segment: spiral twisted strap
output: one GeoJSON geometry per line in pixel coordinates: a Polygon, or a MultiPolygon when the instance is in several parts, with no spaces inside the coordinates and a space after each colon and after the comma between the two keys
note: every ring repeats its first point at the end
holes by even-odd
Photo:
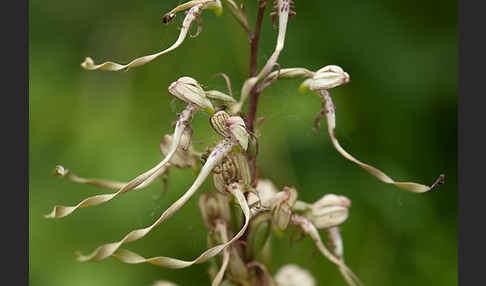
{"type": "Polygon", "coordinates": [[[85,199],[76,205],[74,206],[55,206],[52,212],[44,217],[47,218],[60,218],[68,215],[72,213],[77,209],[86,207],[99,205],[108,202],[116,197],[129,191],[145,188],[167,171],[168,165],[164,166],[158,170],[144,182],[132,188],[125,188],[130,183],[122,182],[109,181],[98,179],[90,179],[79,177],[63,167],[58,165],[55,172],[56,176],[62,177],[74,182],[88,184],[111,189],[121,189],[117,192],[112,194],[104,194],[92,196],[85,199]]]}
{"type": "Polygon", "coordinates": [[[141,66],[155,59],[160,56],[168,53],[174,50],[182,44],[186,37],[188,33],[189,29],[192,24],[199,16],[205,4],[198,4],[190,9],[185,18],[177,41],[173,45],[166,49],[160,52],[154,54],[141,57],[133,60],[129,64],[124,65],[109,61],[101,64],[96,65],[92,59],[88,56],[85,60],[81,65],[84,69],[89,70],[98,70],[115,71],[126,70],[130,68],[141,66]]]}
{"type": "Polygon", "coordinates": [[[194,260],[188,261],[167,257],[160,257],[146,258],[134,252],[123,249],[118,249],[112,256],[123,262],[131,264],[148,263],[161,267],[176,269],[188,267],[192,265],[202,263],[217,255],[242,236],[248,226],[250,215],[250,211],[243,193],[240,188],[236,187],[232,188],[230,186],[229,190],[233,195],[235,197],[243,212],[245,217],[245,222],[241,230],[230,240],[225,243],[218,245],[207,250],[194,260]]]}
{"type": "MultiPolygon", "coordinates": [[[[93,252],[86,256],[78,254],[78,261],[96,261],[104,259],[114,254],[119,249],[121,245],[130,242],[135,241],[142,238],[158,225],[169,218],[187,202],[198,189],[209,175],[214,167],[220,163],[225,155],[230,152],[235,143],[227,140],[225,140],[215,147],[215,148],[204,165],[190,189],[180,198],[175,202],[150,226],[145,228],[134,230],[129,233],[120,241],[103,245],[99,247],[93,252]]],[[[119,254],[123,257],[124,250],[119,254]]]]}
{"type": "MultiPolygon", "coordinates": [[[[120,190],[114,194],[107,194],[99,195],[85,199],[75,206],[55,206],[51,213],[45,216],[45,218],[59,218],[64,217],[72,213],[77,209],[102,204],[122,194],[131,190],[144,187],[152,182],[164,172],[167,165],[175,153],[181,141],[181,139],[185,129],[189,126],[189,123],[198,107],[189,104],[180,115],[175,128],[173,139],[171,147],[166,157],[157,165],[151,169],[135,178],[128,183],[124,183],[120,190]]],[[[100,180],[88,179],[83,179],[76,176],[70,175],[68,171],[59,168],[55,170],[62,173],[58,175],[70,177],[69,178],[74,181],[100,185],[100,180]]],[[[115,182],[107,185],[111,187],[121,183],[115,182]]]]}
{"type": "Polygon", "coordinates": [[[295,215],[292,215],[291,222],[295,225],[301,228],[303,232],[311,237],[319,251],[322,254],[333,263],[337,265],[343,276],[350,286],[357,286],[355,285],[363,286],[363,284],[360,280],[352,271],[352,270],[339,259],[332,254],[325,246],[321,239],[318,231],[314,225],[310,221],[303,217],[295,215]]]}
{"type": "Polygon", "coordinates": [[[344,150],[340,145],[338,141],[335,136],[334,131],[336,125],[335,116],[335,108],[329,93],[327,90],[319,90],[319,95],[323,98],[324,110],[327,120],[328,130],[331,140],[335,148],[342,156],[356,164],[374,176],[379,180],[385,183],[394,185],[404,190],[416,193],[423,193],[428,191],[432,189],[438,185],[444,183],[444,176],[442,173],[439,177],[431,186],[428,186],[411,182],[397,182],[392,179],[381,171],[373,167],[358,160],[344,150]]]}

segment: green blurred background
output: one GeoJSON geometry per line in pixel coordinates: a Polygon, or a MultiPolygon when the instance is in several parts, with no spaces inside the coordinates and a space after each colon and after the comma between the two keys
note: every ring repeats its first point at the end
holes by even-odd
{"type": "MultiPolygon", "coordinates": [[[[261,97],[258,114],[266,117],[261,136],[259,164],[264,176],[273,180],[278,186],[295,185],[301,199],[312,203],[326,193],[347,195],[353,202],[349,219],[342,225],[346,262],[367,285],[457,285],[457,68],[457,1],[402,1],[380,0],[302,1],[296,0],[297,16],[289,21],[286,44],[279,61],[281,67],[304,67],[314,70],[329,64],[337,64],[351,75],[352,82],[332,91],[337,110],[337,135],[345,149],[358,158],[383,170],[393,178],[431,184],[440,173],[446,174],[446,184],[427,194],[412,194],[382,183],[339,155],[332,147],[325,128],[318,134],[313,131],[313,118],[320,108],[319,97],[296,92],[300,81],[281,81],[266,90],[261,97]]],[[[104,205],[80,210],[61,220],[44,220],[55,204],[72,205],[89,196],[110,191],[65,181],[52,176],[54,165],[61,164],[80,175],[126,181],[155,165],[161,158],[158,146],[163,134],[172,132],[171,123],[183,106],[167,94],[168,85],[182,75],[193,76],[209,89],[225,90],[224,80],[213,75],[223,71],[230,76],[237,96],[247,73],[249,49],[246,35],[226,11],[220,18],[208,11],[203,13],[204,30],[198,38],[188,39],[179,49],[145,66],[125,72],[87,72],[79,66],[84,57],[91,56],[97,63],[107,60],[122,62],[163,49],[174,43],[183,17],[181,13],[169,27],[161,24],[161,16],[182,0],[136,1],[117,0],[51,1],[30,0],[30,187],[29,200],[30,236],[29,279],[32,286],[147,285],[158,279],[171,280],[181,285],[209,285],[207,263],[180,270],[161,269],[151,265],[129,265],[110,259],[94,263],[75,262],[74,251],[89,252],[101,244],[118,240],[130,230],[150,225],[192,182],[194,175],[190,170],[177,170],[170,173],[169,193],[158,200],[153,198],[163,189],[160,180],[144,191],[129,193],[104,205]]],[[[147,257],[162,255],[193,259],[206,247],[206,232],[194,197],[183,209],[145,238],[126,246],[147,257]]],[[[284,264],[295,263],[311,271],[320,285],[345,285],[335,266],[315,252],[310,239],[289,245],[289,234],[273,241],[272,273],[284,264]]],[[[196,148],[200,150],[217,138],[210,132],[207,115],[198,112],[193,123],[196,148]]],[[[262,34],[259,63],[263,64],[275,48],[276,32],[266,16],[262,34]]],[[[254,24],[255,1],[247,1],[250,20],[254,24]]],[[[202,190],[212,189],[208,182],[202,190]]]]}

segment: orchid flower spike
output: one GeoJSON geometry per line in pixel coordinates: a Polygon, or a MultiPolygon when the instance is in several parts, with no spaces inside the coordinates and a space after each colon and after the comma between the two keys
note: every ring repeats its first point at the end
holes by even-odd
{"type": "MultiPolygon", "coordinates": [[[[202,10],[207,9],[211,9],[215,10],[216,14],[221,14],[221,10],[222,8],[220,0],[196,0],[194,1],[190,1],[177,7],[163,17],[163,21],[167,23],[174,18],[177,12],[190,8],[190,9],[186,15],[181,28],[179,36],[175,43],[168,48],[160,52],[135,59],[125,65],[109,61],[99,64],[95,64],[92,58],[87,57],[81,65],[85,70],[99,70],[114,71],[127,70],[130,68],[141,66],[154,60],[158,57],[174,50],[180,46],[185,40],[191,26],[194,22],[199,19],[202,10]]],[[[200,32],[200,25],[198,29],[200,32]]]]}

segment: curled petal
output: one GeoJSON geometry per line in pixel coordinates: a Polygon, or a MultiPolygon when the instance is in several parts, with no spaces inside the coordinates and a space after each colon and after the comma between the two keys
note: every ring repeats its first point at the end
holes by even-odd
{"type": "Polygon", "coordinates": [[[394,185],[401,189],[412,192],[417,193],[423,193],[428,191],[432,189],[438,185],[444,183],[444,176],[442,173],[439,177],[431,186],[428,186],[411,182],[397,182],[392,179],[381,171],[367,164],[363,163],[355,158],[344,150],[340,145],[334,134],[334,129],[336,125],[335,118],[335,109],[332,100],[328,91],[326,90],[320,90],[318,94],[323,97],[325,105],[325,110],[327,121],[328,127],[328,131],[332,142],[335,148],[342,156],[356,164],[374,176],[379,180],[385,183],[394,185]]]}
{"type": "Polygon", "coordinates": [[[223,77],[226,83],[228,89],[229,95],[229,97],[233,98],[231,83],[230,79],[228,75],[224,73],[220,73],[216,74],[216,76],[220,76],[223,77]]]}
{"type": "Polygon", "coordinates": [[[170,19],[172,20],[175,17],[176,13],[189,9],[197,5],[204,5],[209,4],[213,2],[216,2],[216,0],[193,0],[182,4],[176,7],[164,15],[164,18],[170,15],[170,19]]]}
{"type": "Polygon", "coordinates": [[[319,251],[328,259],[335,264],[346,273],[345,277],[349,277],[353,280],[347,281],[351,286],[360,285],[364,285],[359,279],[352,271],[352,270],[326,248],[322,241],[316,228],[310,221],[303,217],[295,215],[293,215],[291,220],[293,224],[294,224],[301,228],[303,232],[311,237],[319,251]]]}
{"type": "Polygon", "coordinates": [[[231,107],[231,113],[236,114],[241,111],[244,102],[255,85],[269,73],[270,73],[278,58],[284,46],[287,25],[290,7],[289,6],[289,0],[278,0],[279,26],[279,30],[276,47],[273,53],[257,76],[247,79],[244,84],[242,88],[241,95],[239,102],[231,107]]]}
{"type": "MultiPolygon", "coordinates": [[[[215,147],[193,184],[185,194],[175,202],[150,226],[145,228],[134,230],[129,233],[120,241],[103,245],[97,248],[95,251],[88,255],[78,255],[78,261],[96,261],[101,260],[113,255],[116,251],[120,257],[126,257],[121,259],[122,260],[133,261],[131,260],[139,261],[141,258],[131,254],[125,250],[120,252],[117,252],[119,248],[122,244],[134,241],[142,238],[150,232],[154,228],[164,221],[168,219],[186,203],[204,182],[215,166],[219,164],[226,154],[232,150],[234,143],[228,140],[225,140],[215,147]]],[[[174,259],[168,258],[164,258],[160,261],[167,261],[168,265],[172,265],[174,259]]]]}
{"type": "Polygon", "coordinates": [[[166,49],[160,52],[154,54],[141,57],[136,59],[125,65],[124,65],[109,61],[101,64],[95,64],[93,60],[88,56],[81,65],[84,69],[89,70],[98,70],[117,71],[124,70],[135,67],[141,66],[155,59],[160,56],[170,52],[174,50],[182,44],[186,37],[188,33],[190,27],[194,20],[198,18],[204,6],[203,4],[198,4],[190,9],[185,18],[177,41],[173,45],[166,49]]]}
{"type": "Polygon", "coordinates": [[[280,53],[283,49],[285,40],[287,24],[288,21],[289,11],[290,10],[288,0],[278,0],[279,14],[279,31],[277,40],[277,44],[274,52],[260,72],[257,77],[261,79],[269,73],[276,62],[278,58],[280,53]]]}
{"type": "Polygon", "coordinates": [[[58,164],[55,168],[54,175],[55,176],[62,178],[64,178],[73,182],[87,184],[99,187],[107,188],[112,189],[119,189],[123,187],[123,186],[127,184],[126,182],[108,181],[107,180],[87,178],[80,177],[75,174],[70,170],[66,169],[62,166],[58,164]]]}
{"type": "MultiPolygon", "coordinates": [[[[223,258],[221,267],[212,282],[212,286],[219,286],[224,276],[224,274],[229,264],[230,254],[229,248],[225,248],[223,251],[223,258]]],[[[226,224],[222,223],[224,224],[218,224],[216,227],[216,231],[220,233],[223,242],[225,243],[229,240],[227,230],[226,224]]]]}
{"type": "Polygon", "coordinates": [[[250,217],[250,211],[242,190],[239,188],[238,184],[234,184],[227,188],[235,197],[243,211],[245,218],[245,222],[241,230],[230,240],[222,244],[213,247],[207,250],[194,260],[188,261],[167,257],[161,257],[145,258],[138,254],[128,250],[123,249],[119,249],[112,255],[117,259],[125,263],[134,264],[145,263],[149,263],[160,267],[177,269],[192,266],[192,265],[202,263],[217,255],[241,237],[247,229],[250,217]]]}
{"type": "Polygon", "coordinates": [[[60,218],[68,215],[75,211],[76,209],[91,206],[95,206],[109,201],[120,195],[132,190],[142,189],[149,185],[156,179],[162,175],[167,171],[168,165],[166,165],[159,169],[147,180],[135,187],[129,188],[125,188],[129,183],[108,181],[97,179],[86,179],[77,176],[70,171],[65,169],[61,166],[56,166],[57,173],[61,176],[75,182],[82,183],[113,189],[121,189],[117,192],[112,194],[106,194],[98,195],[86,198],[75,206],[55,206],[51,213],[43,217],[48,218],[60,218]]]}
{"type": "Polygon", "coordinates": [[[195,38],[199,36],[202,31],[203,27],[202,20],[201,18],[197,18],[197,29],[195,34],[191,34],[190,36],[191,38],[195,38]]]}
{"type": "MultiPolygon", "coordinates": [[[[339,227],[332,227],[327,230],[328,236],[328,241],[330,245],[331,249],[335,256],[339,259],[344,263],[343,244],[339,229],[339,227]]],[[[341,268],[339,268],[340,271],[343,277],[348,283],[348,284],[353,285],[353,281],[349,274],[347,273],[345,269],[341,268]]]]}
{"type": "Polygon", "coordinates": [[[151,182],[160,176],[161,170],[163,168],[168,164],[178,148],[185,129],[188,125],[193,116],[194,113],[198,108],[192,105],[188,105],[181,114],[176,125],[171,148],[168,155],[156,166],[127,183],[115,194],[98,195],[87,199],[74,206],[64,207],[66,206],[55,206],[52,212],[44,217],[47,218],[60,218],[68,215],[74,212],[76,209],[100,204],[108,201],[119,195],[131,190],[140,185],[147,185],[147,182],[151,182]]]}

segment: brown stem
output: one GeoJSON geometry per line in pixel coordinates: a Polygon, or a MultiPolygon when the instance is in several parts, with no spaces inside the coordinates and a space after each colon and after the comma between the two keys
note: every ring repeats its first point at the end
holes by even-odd
{"type": "MultiPolygon", "coordinates": [[[[255,30],[253,34],[249,37],[250,43],[250,56],[249,77],[253,77],[256,75],[257,67],[257,60],[259,44],[260,33],[264,15],[267,3],[267,0],[259,0],[258,5],[258,12],[255,26],[255,30]]],[[[251,95],[250,100],[247,120],[249,132],[254,132],[254,125],[256,114],[259,96],[260,92],[257,85],[255,85],[250,94],[251,95]]],[[[250,156],[249,160],[249,164],[252,180],[252,185],[255,185],[256,181],[256,155],[254,156],[250,156]]]]}
{"type": "MultiPolygon", "coordinates": [[[[254,34],[250,39],[250,58],[249,77],[253,77],[256,75],[257,67],[257,60],[259,44],[260,33],[267,1],[265,0],[260,0],[258,4],[259,7],[257,17],[254,34]]],[[[251,132],[255,131],[254,130],[254,124],[256,113],[258,101],[259,94],[258,90],[255,86],[252,90],[250,99],[248,115],[248,127],[251,132]]]]}

